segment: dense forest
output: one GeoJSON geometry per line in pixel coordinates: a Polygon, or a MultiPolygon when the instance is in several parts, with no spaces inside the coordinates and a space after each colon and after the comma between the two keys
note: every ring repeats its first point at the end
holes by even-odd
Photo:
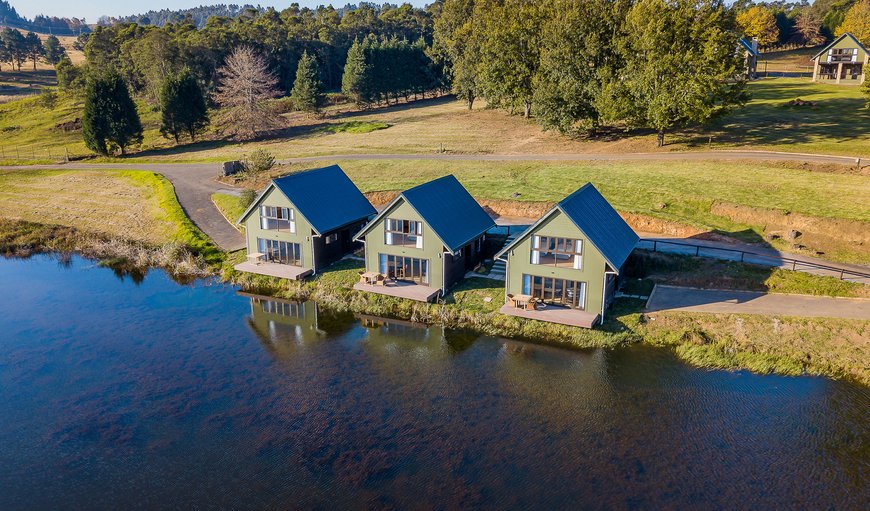
{"type": "MultiPolygon", "coordinates": [[[[126,16],[120,18],[102,17],[97,22],[102,25],[112,25],[116,23],[137,23],[141,25],[152,25],[160,27],[170,23],[181,23],[188,19],[194,23],[198,28],[203,28],[210,17],[235,18],[250,9],[255,9],[254,5],[216,4],[217,5],[201,6],[191,8],[174,10],[167,9],[151,10],[141,14],[126,16]]],[[[255,8],[260,12],[264,9],[255,8]]]]}

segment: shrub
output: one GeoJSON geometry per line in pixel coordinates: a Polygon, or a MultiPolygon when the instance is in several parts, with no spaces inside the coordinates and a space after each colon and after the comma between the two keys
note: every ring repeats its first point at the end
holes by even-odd
{"type": "Polygon", "coordinates": [[[41,106],[46,109],[50,110],[54,109],[57,103],[58,96],[56,92],[49,89],[45,89],[40,93],[38,101],[41,106]]]}
{"type": "Polygon", "coordinates": [[[243,162],[244,171],[250,173],[258,173],[270,170],[275,164],[275,159],[273,155],[267,151],[262,149],[257,149],[251,153],[249,157],[243,162]]]}
{"type": "Polygon", "coordinates": [[[257,194],[254,190],[248,189],[244,189],[240,194],[239,199],[239,203],[242,209],[246,209],[253,203],[257,196],[257,194]]]}

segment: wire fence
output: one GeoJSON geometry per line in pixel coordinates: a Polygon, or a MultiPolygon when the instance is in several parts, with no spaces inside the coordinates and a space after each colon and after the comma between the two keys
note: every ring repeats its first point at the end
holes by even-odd
{"type": "Polygon", "coordinates": [[[39,161],[62,162],[68,162],[72,159],[75,159],[75,155],[71,155],[67,147],[59,146],[30,146],[12,145],[8,146],[0,145],[0,161],[39,161]]]}

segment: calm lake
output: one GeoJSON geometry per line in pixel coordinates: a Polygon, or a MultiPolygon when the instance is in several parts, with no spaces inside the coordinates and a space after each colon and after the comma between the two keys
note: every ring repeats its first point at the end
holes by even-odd
{"type": "Polygon", "coordinates": [[[569,351],[382,320],[329,313],[311,303],[295,304],[239,295],[234,288],[207,282],[181,286],[156,270],[137,283],[78,257],[64,264],[44,256],[0,262],[0,509],[259,508],[304,509],[435,509],[486,508],[557,509],[734,508],[867,509],[870,502],[870,389],[816,377],[782,377],[697,369],[679,362],[669,351],[643,347],[614,350],[569,351]]]}

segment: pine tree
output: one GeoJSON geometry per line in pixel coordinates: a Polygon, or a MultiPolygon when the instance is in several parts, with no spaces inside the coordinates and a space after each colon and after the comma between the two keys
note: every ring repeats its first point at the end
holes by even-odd
{"type": "Polygon", "coordinates": [[[108,155],[116,146],[122,155],[126,154],[126,148],[133,143],[142,143],[142,127],[135,104],[131,98],[126,84],[118,74],[110,74],[103,77],[92,78],[86,87],[84,112],[82,119],[82,129],[85,145],[90,149],[102,155],[108,155]]]}
{"type": "Polygon", "coordinates": [[[161,124],[160,131],[163,136],[168,138],[172,136],[178,145],[180,134],[186,134],[190,137],[191,141],[195,141],[197,135],[206,129],[209,122],[208,110],[203,92],[196,80],[189,70],[185,69],[179,74],[171,74],[164,80],[160,94],[161,116],[161,124]]]}
{"type": "Polygon", "coordinates": [[[323,99],[322,84],[320,80],[318,67],[315,58],[311,56],[305,51],[298,63],[296,75],[291,95],[291,98],[296,109],[305,112],[316,112],[322,104],[323,99]]]}
{"type": "Polygon", "coordinates": [[[34,72],[36,69],[38,60],[46,53],[41,40],[38,35],[33,32],[28,32],[25,37],[25,43],[26,53],[28,57],[32,62],[34,72]]]}
{"type": "Polygon", "coordinates": [[[342,79],[342,92],[360,106],[365,107],[371,104],[372,98],[367,80],[369,79],[368,65],[364,52],[363,45],[360,41],[355,40],[348,51],[342,79]]]}
{"type": "Polygon", "coordinates": [[[46,62],[52,65],[57,65],[66,55],[65,49],[61,44],[59,40],[56,36],[52,35],[45,39],[44,45],[45,55],[44,55],[46,62]]]}

